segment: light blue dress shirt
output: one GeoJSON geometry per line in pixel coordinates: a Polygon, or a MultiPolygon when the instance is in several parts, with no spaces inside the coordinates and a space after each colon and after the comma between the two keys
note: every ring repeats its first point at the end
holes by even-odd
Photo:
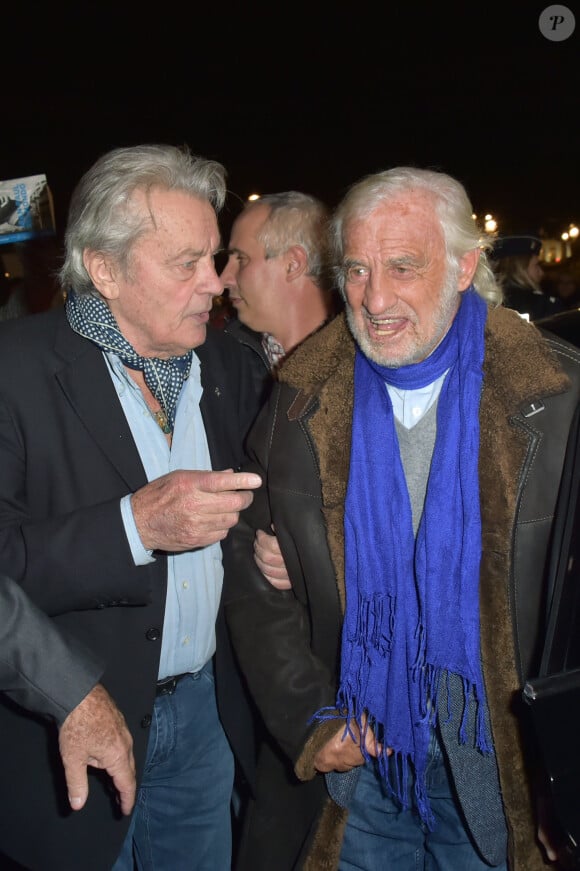
{"type": "MultiPolygon", "coordinates": [[[[158,679],[190,671],[197,672],[207,663],[215,651],[215,624],[223,582],[222,551],[219,543],[168,557],[167,596],[158,679]]],[[[130,377],[120,359],[112,353],[104,353],[112,379],[149,482],[175,469],[211,470],[209,450],[199,404],[202,394],[199,358],[193,353],[191,370],[179,397],[171,446],[150,412],[140,389],[130,377]]],[[[155,560],[153,553],[144,548],[136,528],[131,506],[131,493],[121,499],[121,511],[131,551],[136,565],[143,565],[155,560]]]]}
{"type": "Polygon", "coordinates": [[[409,390],[403,390],[388,384],[385,385],[391,399],[394,416],[406,429],[410,429],[419,422],[437,399],[448,371],[426,387],[409,390]]]}

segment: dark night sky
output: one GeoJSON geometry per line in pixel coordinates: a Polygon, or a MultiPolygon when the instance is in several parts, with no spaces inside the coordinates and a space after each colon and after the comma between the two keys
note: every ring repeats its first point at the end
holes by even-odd
{"type": "Polygon", "coordinates": [[[550,42],[538,30],[538,16],[548,3],[507,2],[493,6],[458,4],[414,4],[386,3],[312,4],[301,7],[220,4],[212,13],[191,3],[157,4],[153,10],[127,3],[117,8],[89,3],[48,7],[27,4],[3,12],[2,29],[12,31],[1,99],[0,179],[45,172],[54,196],[58,226],[63,227],[69,195],[78,177],[103,152],[115,146],[157,141],[188,144],[194,152],[220,160],[228,169],[229,187],[237,195],[294,188],[309,191],[335,204],[348,185],[365,174],[400,164],[434,167],[453,174],[466,185],[476,211],[493,211],[507,230],[537,229],[580,220],[579,127],[580,4],[567,2],[576,15],[577,29],[565,42],[550,42]]]}

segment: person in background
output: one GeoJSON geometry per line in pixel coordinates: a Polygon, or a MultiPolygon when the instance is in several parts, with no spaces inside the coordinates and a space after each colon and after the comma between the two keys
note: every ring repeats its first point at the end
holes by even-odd
{"type": "Polygon", "coordinates": [[[29,313],[28,305],[24,291],[20,281],[9,275],[5,267],[1,253],[0,254],[0,321],[8,320],[16,317],[20,317],[29,313]]]}
{"type": "MultiPolygon", "coordinates": [[[[513,311],[503,307],[464,186],[445,173],[402,167],[365,177],[348,191],[333,218],[334,260],[347,310],[292,353],[248,437],[249,469],[267,481],[230,535],[237,576],[224,590],[225,612],[242,670],[277,751],[259,759],[256,796],[247,816],[239,868],[255,871],[301,869],[390,869],[539,871],[545,867],[532,794],[534,756],[526,753],[519,707],[525,678],[535,672],[545,615],[544,589],[552,524],[569,427],[580,396],[580,351],[560,341],[551,341],[513,311]],[[254,562],[254,532],[274,527],[290,583],[269,583],[254,562]]],[[[551,859],[555,855],[542,826],[540,833],[551,859]]]]}
{"type": "Polygon", "coordinates": [[[226,322],[225,329],[253,351],[257,388],[263,399],[279,364],[308,336],[320,328],[338,309],[338,296],[330,284],[328,223],[329,211],[325,204],[311,195],[296,190],[265,195],[247,204],[232,225],[227,253],[228,259],[220,277],[230,305],[238,316],[226,322]]]}
{"type": "MultiPolygon", "coordinates": [[[[130,871],[141,868],[230,871],[232,846],[230,809],[234,769],[231,745],[243,740],[244,714],[236,699],[237,674],[216,641],[223,574],[222,544],[261,481],[253,474],[234,471],[243,459],[243,439],[257,409],[245,354],[230,336],[208,329],[209,310],[222,287],[213,262],[221,241],[216,216],[225,199],[225,171],[221,164],[169,145],[154,144],[115,149],[101,156],[82,177],[71,198],[65,237],[65,257],[60,274],[66,304],[0,324],[0,570],[10,574],[61,630],[84,642],[103,667],[101,683],[122,711],[133,740],[138,796],[131,818],[118,813],[106,779],[95,778],[83,814],[64,813],[67,797],[45,722],[1,703],[0,850],[32,871],[130,871]],[[222,718],[230,723],[228,738],[218,715],[216,686],[222,718]]],[[[105,703],[95,698],[95,722],[105,703]]],[[[65,666],[57,679],[68,680],[65,666]]]]}
{"type": "Polygon", "coordinates": [[[534,321],[560,311],[563,307],[560,301],[553,295],[548,294],[542,287],[542,281],[544,274],[539,258],[542,242],[538,237],[523,235],[501,237],[497,239],[492,250],[491,258],[497,280],[503,291],[503,303],[506,307],[516,310],[530,321],[534,321]]]}
{"type": "MultiPolygon", "coordinates": [[[[226,252],[228,259],[220,274],[223,289],[222,304],[217,310],[216,319],[222,314],[222,327],[243,346],[251,363],[256,394],[260,405],[264,402],[283,362],[303,340],[321,328],[340,308],[340,299],[330,282],[329,245],[328,225],[330,213],[323,201],[303,192],[287,191],[262,196],[258,201],[247,203],[233,223],[226,252]],[[231,316],[223,317],[223,311],[231,311],[231,316]]],[[[255,553],[257,563],[269,578],[286,580],[287,576],[275,537],[261,530],[256,530],[255,553]]],[[[238,822],[242,822],[245,804],[251,795],[251,787],[241,782],[238,822]]],[[[264,737],[259,718],[256,718],[256,744],[261,747],[264,737]]]]}
{"type": "Polygon", "coordinates": [[[568,310],[580,307],[580,287],[577,279],[571,271],[563,271],[557,278],[554,285],[554,294],[558,300],[562,303],[563,310],[568,310]]]}
{"type": "Polygon", "coordinates": [[[61,252],[59,242],[55,236],[47,235],[12,243],[12,253],[18,264],[18,272],[8,278],[3,275],[2,258],[0,254],[0,320],[23,316],[46,310],[50,307],[62,304],[63,294],[57,283],[57,275],[60,264],[61,252]],[[2,287],[11,292],[3,303],[2,287]]]}
{"type": "Polygon", "coordinates": [[[97,663],[89,650],[76,640],[68,639],[58,630],[51,619],[34,605],[21,587],[10,578],[0,573],[0,691],[26,709],[49,717],[58,724],[60,753],[63,764],[70,806],[74,810],[83,809],[88,796],[87,766],[104,769],[113,780],[122,813],[129,814],[133,808],[135,797],[135,765],[132,750],[132,739],[121,713],[99,681],[103,668],[97,663]]]}

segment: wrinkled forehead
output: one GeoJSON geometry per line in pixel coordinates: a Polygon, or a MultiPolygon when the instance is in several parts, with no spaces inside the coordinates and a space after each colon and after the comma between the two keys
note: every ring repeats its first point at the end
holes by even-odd
{"type": "Polygon", "coordinates": [[[194,210],[205,217],[210,214],[216,215],[215,208],[207,198],[192,191],[179,188],[170,188],[157,184],[142,186],[137,186],[126,200],[127,207],[141,212],[145,212],[154,218],[157,212],[177,212],[181,209],[194,210]]]}
{"type": "Polygon", "coordinates": [[[345,252],[359,247],[410,244],[414,246],[431,246],[439,244],[444,245],[443,232],[433,196],[428,192],[421,190],[412,190],[403,194],[395,195],[381,201],[368,210],[360,210],[352,215],[343,227],[343,239],[345,252]]]}
{"type": "Polygon", "coordinates": [[[208,200],[191,192],[178,189],[167,189],[160,187],[152,187],[146,190],[136,190],[132,198],[128,220],[132,219],[140,226],[141,234],[148,236],[160,234],[206,236],[219,236],[217,217],[214,207],[208,200]]]}

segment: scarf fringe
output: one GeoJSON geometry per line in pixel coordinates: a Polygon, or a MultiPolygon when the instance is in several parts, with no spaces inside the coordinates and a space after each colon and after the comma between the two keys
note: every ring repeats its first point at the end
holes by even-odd
{"type": "MultiPolygon", "coordinates": [[[[375,760],[388,793],[405,811],[410,809],[410,778],[414,774],[413,793],[413,802],[423,823],[432,831],[435,824],[434,816],[430,805],[426,783],[427,754],[417,753],[417,747],[411,751],[390,746],[385,725],[363,709],[358,701],[361,696],[353,687],[342,687],[337,696],[337,707],[325,707],[320,709],[309,719],[308,724],[336,719],[344,721],[343,741],[349,736],[359,746],[366,763],[375,760]],[[374,758],[366,749],[366,738],[369,728],[373,732],[376,743],[382,747],[374,758]]],[[[452,719],[450,677],[448,670],[429,664],[414,667],[413,679],[418,681],[422,723],[427,723],[431,729],[435,729],[437,720],[444,717],[446,723],[452,719]],[[440,702],[442,685],[445,689],[446,706],[444,711],[440,702]]],[[[477,697],[476,684],[461,676],[463,691],[463,705],[458,731],[459,744],[463,744],[470,740],[468,729],[470,703],[475,703],[477,707],[475,721],[475,747],[485,755],[494,751],[486,721],[485,706],[477,697]]]]}

